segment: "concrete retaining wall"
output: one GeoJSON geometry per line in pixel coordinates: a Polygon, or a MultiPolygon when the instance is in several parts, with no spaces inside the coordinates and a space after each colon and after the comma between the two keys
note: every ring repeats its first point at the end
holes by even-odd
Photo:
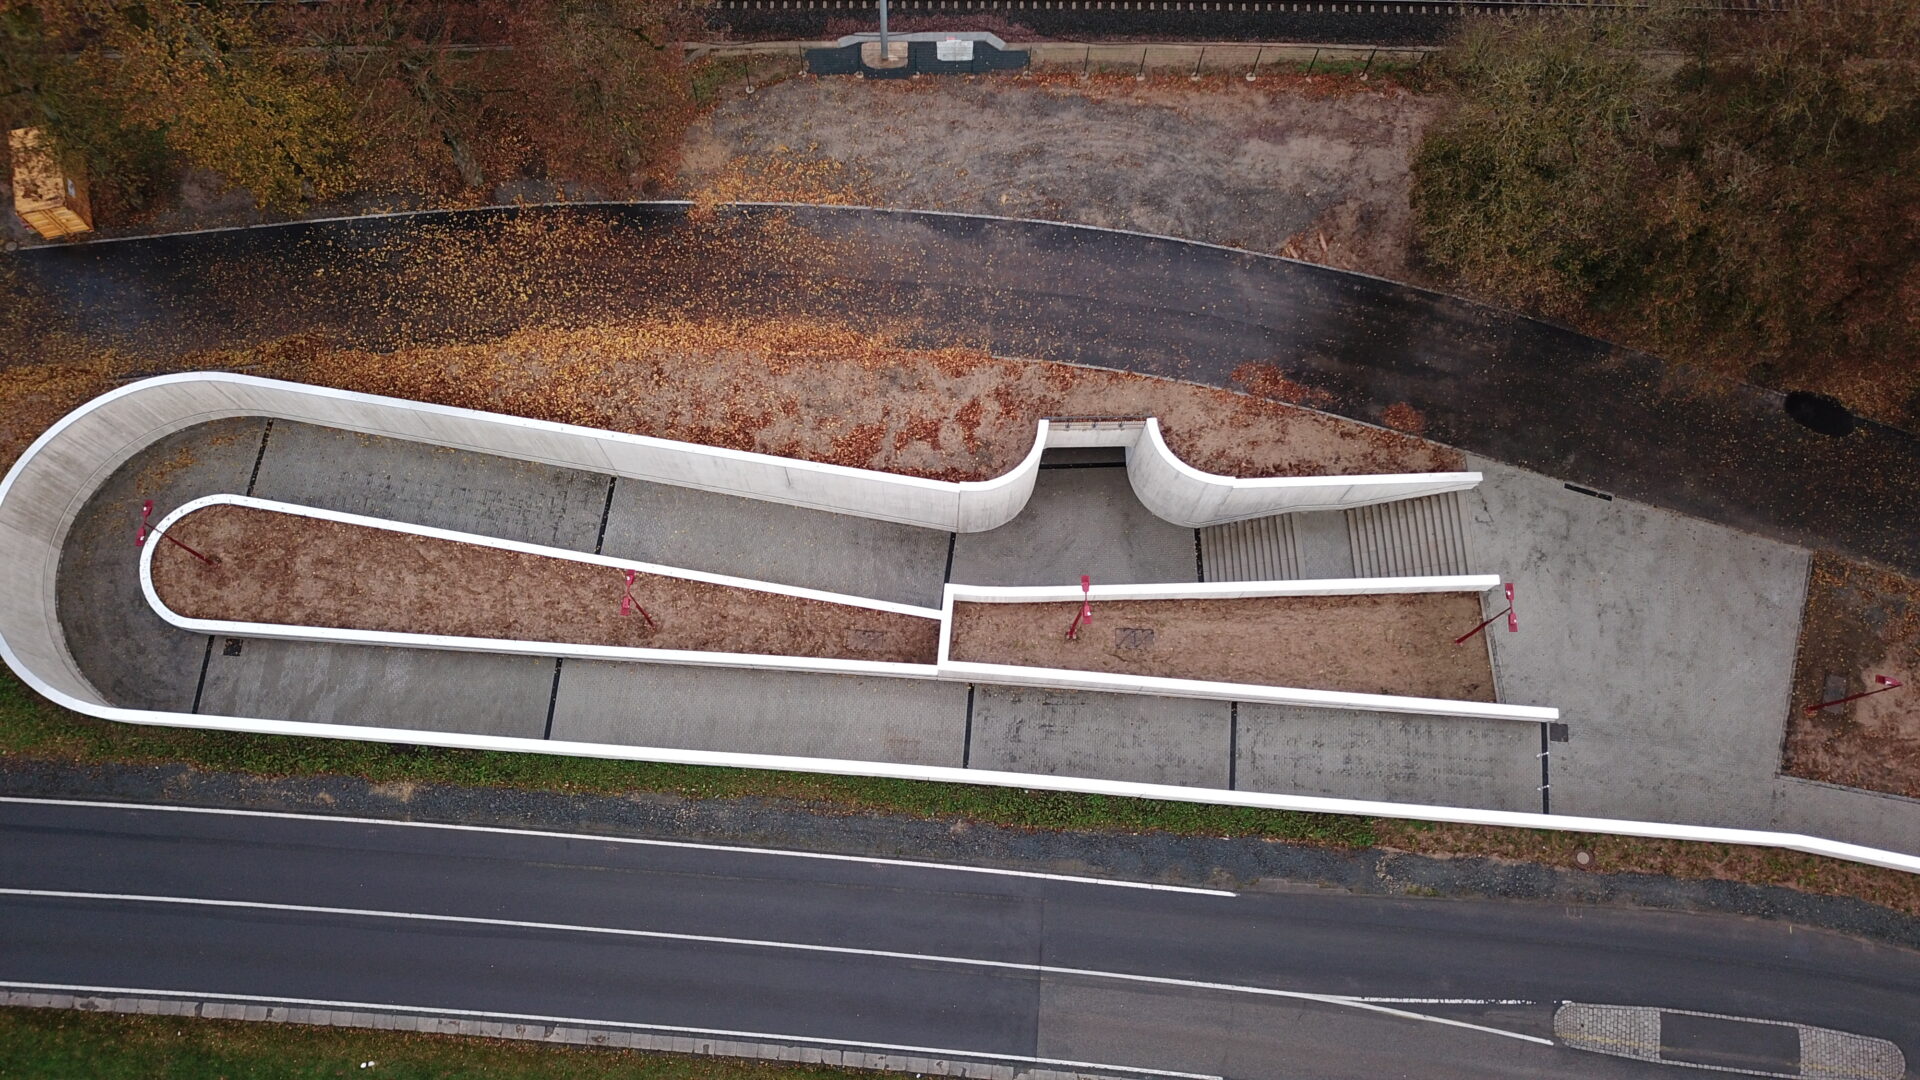
{"type": "MultiPolygon", "coordinates": [[[[932,609],[622,559],[238,495],[216,494],[193,500],[171,511],[156,527],[163,533],[186,515],[210,506],[234,505],[519,552],[618,570],[624,569],[925,618],[939,623],[937,663],[917,664],[812,657],[611,646],[189,618],[167,607],[152,584],[152,561],[160,542],[150,540],[138,557],[141,588],[150,606],[166,621],[191,632],[240,637],[547,656],[587,659],[977,682],[1455,717],[1543,722],[1559,719],[1555,708],[1346,692],[955,661],[949,658],[956,602],[1019,603],[1079,600],[1078,587],[994,587],[947,584],[941,609],[932,609]]],[[[1282,582],[1180,583],[1096,586],[1095,599],[1211,599],[1274,596],[1324,596],[1422,592],[1484,592],[1500,585],[1497,575],[1282,582]]]]}
{"type": "MultiPolygon", "coordinates": [[[[192,632],[239,637],[561,657],[581,659],[650,662],[855,675],[932,678],[939,674],[935,665],[818,657],[627,647],[336,628],[289,624],[190,618],[173,611],[159,598],[152,579],[152,559],[162,543],[150,539],[139,555],[140,585],[149,605],[168,623],[192,632]]],[[[941,610],[550,547],[239,495],[215,494],[187,502],[164,517],[155,528],[163,533],[188,514],[215,505],[243,506],[407,534],[502,549],[618,570],[624,570],[918,617],[939,623],[944,636],[946,620],[941,610]]],[[[609,597],[616,580],[609,576],[609,597]]]]}
{"type": "MultiPolygon", "coordinates": [[[[54,585],[62,538],[85,501],[114,468],[157,438],[199,422],[261,411],[237,399],[247,382],[265,384],[314,398],[315,422],[352,428],[339,404],[320,409],[336,393],[234,376],[189,375],[148,380],[105,395],[58,422],[31,445],[0,483],[0,657],[29,687],[59,705],[100,719],[139,724],[485,750],[947,782],[1288,810],[1768,846],[1920,873],[1920,855],[1780,832],[1175,786],[989,770],[604,744],[164,712],[111,706],[88,684],[67,652],[56,616],[54,585]]],[[[511,427],[534,423],[493,417],[511,427]]]]}
{"type": "MultiPolygon", "coordinates": [[[[1077,586],[995,587],[948,584],[943,596],[943,625],[938,662],[941,677],[991,684],[1036,686],[1096,691],[1465,718],[1546,722],[1560,718],[1556,708],[1381,694],[1371,694],[961,661],[951,659],[953,613],[956,603],[1039,603],[1080,601],[1084,592],[1077,586]]],[[[1492,574],[1401,578],[1300,581],[1094,585],[1087,594],[1093,601],[1207,599],[1291,596],[1328,596],[1439,592],[1481,592],[1500,587],[1500,579],[1492,574]]]]}
{"type": "Polygon", "coordinates": [[[1166,445],[1157,419],[1147,419],[1128,463],[1129,481],[1142,504],[1159,517],[1186,527],[1200,528],[1283,513],[1346,509],[1473,488],[1482,476],[1476,472],[1319,477],[1231,478],[1202,472],[1181,461],[1166,445]]]}

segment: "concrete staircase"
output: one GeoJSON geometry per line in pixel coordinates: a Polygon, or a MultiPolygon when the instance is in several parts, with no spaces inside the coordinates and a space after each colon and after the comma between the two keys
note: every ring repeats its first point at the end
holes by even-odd
{"type": "Polygon", "coordinates": [[[1209,581],[1291,580],[1351,577],[1380,577],[1463,574],[1470,573],[1458,492],[1349,510],[1274,516],[1201,529],[1198,533],[1204,578],[1209,581]]]}
{"type": "Polygon", "coordinates": [[[1357,508],[1346,512],[1356,576],[1364,577],[1470,574],[1460,501],[1456,491],[1445,494],[1357,508]]]}

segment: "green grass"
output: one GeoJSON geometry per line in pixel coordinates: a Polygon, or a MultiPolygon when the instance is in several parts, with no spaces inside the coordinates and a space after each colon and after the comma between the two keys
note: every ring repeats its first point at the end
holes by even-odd
{"type": "Polygon", "coordinates": [[[377,743],[138,726],[96,720],[54,706],[35,695],[10,674],[0,671],[0,755],[86,763],[184,763],[201,769],[271,776],[352,775],[375,781],[487,786],[581,794],[669,793],[691,798],[761,797],[799,800],[833,812],[874,811],[1029,828],[1249,836],[1350,847],[1372,846],[1376,838],[1372,821],[1362,818],[956,784],[564,757],[552,755],[403,747],[377,743]]]}
{"type": "Polygon", "coordinates": [[[0,1078],[86,1078],[90,1080],[294,1080],[347,1077],[363,1080],[788,1080],[841,1080],[873,1074],[835,1067],[748,1063],[734,1060],[554,1046],[475,1038],[271,1024],[33,1009],[0,1009],[0,1078]]]}

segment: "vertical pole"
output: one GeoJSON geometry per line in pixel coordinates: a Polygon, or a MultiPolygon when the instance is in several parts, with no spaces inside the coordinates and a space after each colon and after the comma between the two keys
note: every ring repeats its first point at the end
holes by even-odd
{"type": "Polygon", "coordinates": [[[1316,64],[1320,49],[1316,48],[1313,53],[1308,67],[1305,72],[1311,75],[1316,64]]]}
{"type": "Polygon", "coordinates": [[[1377,55],[1377,48],[1371,51],[1362,73],[1363,77],[1369,73],[1371,65],[1377,55]]]}
{"type": "Polygon", "coordinates": [[[879,39],[881,47],[881,56],[883,64],[889,58],[888,37],[888,0],[879,0],[879,39]]]}

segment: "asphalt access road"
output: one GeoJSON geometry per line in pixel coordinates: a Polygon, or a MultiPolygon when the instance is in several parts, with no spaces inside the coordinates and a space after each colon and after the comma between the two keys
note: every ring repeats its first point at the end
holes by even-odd
{"type": "Polygon", "coordinates": [[[735,1032],[848,1049],[884,1045],[1011,1063],[1078,1062],[1118,1075],[1258,1077],[1629,1077],[1673,1073],[1675,1067],[1596,1055],[1550,1044],[1557,1001],[1642,1005],[1816,1025],[1888,1039],[1920,1058],[1920,954],[1783,924],[1724,917],[1490,902],[1360,897],[1309,890],[1236,894],[709,847],[302,817],[0,799],[0,982],[401,1006],[735,1032]]]}
{"type": "Polygon", "coordinates": [[[905,334],[923,345],[984,344],[1000,354],[1090,364],[1235,388],[1242,365],[1274,363],[1327,411],[1379,424],[1395,404],[1415,409],[1429,438],[1612,495],[1620,495],[1796,544],[1828,548],[1920,574],[1920,437],[1865,421],[1846,437],[1819,436],[1785,416],[1781,395],[1687,370],[1536,320],[1379,279],[1207,245],[1040,222],[834,207],[740,208],[691,224],[678,203],[465,211],[325,221],[31,249],[17,257],[26,281],[47,288],[66,328],[165,370],[169,352],[303,336],[380,348],[406,341],[478,341],[533,324],[593,322],[633,315],[801,315],[905,334]],[[507,226],[515,219],[550,230],[537,242],[507,226]]]}

